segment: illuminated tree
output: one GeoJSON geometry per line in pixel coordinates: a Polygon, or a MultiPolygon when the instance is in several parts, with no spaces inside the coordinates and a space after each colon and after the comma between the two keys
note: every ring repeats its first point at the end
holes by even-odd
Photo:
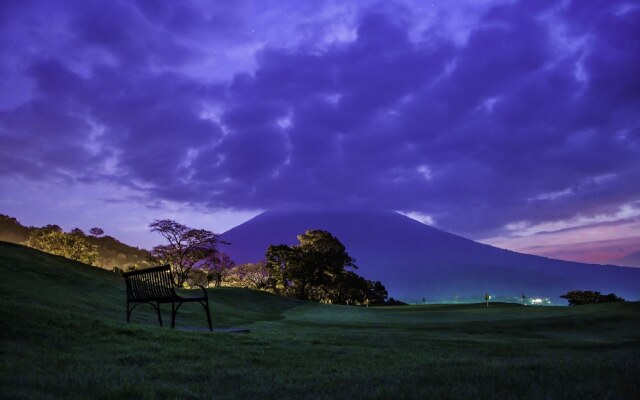
{"type": "Polygon", "coordinates": [[[229,285],[234,286],[245,287],[255,289],[265,289],[269,286],[270,276],[266,266],[266,262],[262,261],[263,262],[241,264],[234,267],[227,271],[225,280],[229,285]]]}
{"type": "Polygon", "coordinates": [[[286,245],[270,245],[266,252],[266,257],[267,263],[266,267],[270,276],[269,283],[270,288],[277,293],[289,296],[294,294],[289,290],[292,283],[288,276],[292,264],[297,255],[293,247],[286,245]]]}
{"type": "Polygon", "coordinates": [[[200,286],[207,287],[208,285],[208,279],[206,271],[200,269],[194,268],[189,270],[184,280],[183,286],[188,287],[200,286]]]}
{"type": "Polygon", "coordinates": [[[193,269],[215,257],[218,251],[216,246],[221,242],[218,235],[209,231],[201,229],[194,229],[172,220],[164,219],[166,220],[156,220],[149,225],[151,232],[157,232],[167,240],[168,244],[156,246],[152,249],[151,254],[154,260],[159,263],[171,265],[178,286],[182,287],[190,273],[193,269]]]}
{"type": "Polygon", "coordinates": [[[83,235],[71,234],[64,233],[61,229],[53,229],[48,226],[47,227],[33,231],[29,236],[27,243],[28,246],[51,254],[61,256],[87,264],[93,265],[98,257],[97,246],[88,242],[83,235]]]}

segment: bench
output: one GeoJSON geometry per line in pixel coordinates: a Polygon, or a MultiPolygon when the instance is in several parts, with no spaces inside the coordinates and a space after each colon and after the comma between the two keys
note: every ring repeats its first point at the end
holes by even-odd
{"type": "Polygon", "coordinates": [[[173,279],[170,265],[155,267],[127,272],[121,275],[125,278],[127,301],[127,322],[130,323],[130,315],[134,308],[140,304],[147,303],[155,308],[158,316],[160,326],[163,326],[160,310],[160,304],[167,303],[172,303],[172,314],[171,328],[175,328],[175,319],[178,309],[183,303],[190,302],[197,302],[201,304],[205,310],[210,331],[212,331],[212,326],[208,301],[208,294],[203,286],[198,285],[205,294],[199,297],[183,297],[177,294],[175,290],[177,286],[173,279]]]}

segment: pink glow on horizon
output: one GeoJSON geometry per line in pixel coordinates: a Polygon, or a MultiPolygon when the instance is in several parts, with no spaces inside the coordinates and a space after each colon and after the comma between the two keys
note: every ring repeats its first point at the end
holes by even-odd
{"type": "Polygon", "coordinates": [[[523,253],[570,261],[600,264],[610,263],[614,260],[640,250],[640,236],[632,234],[635,227],[619,227],[616,235],[615,229],[607,229],[581,228],[574,231],[513,237],[498,237],[479,241],[483,243],[523,253]],[[622,236],[629,233],[629,236],[622,236]]]}
{"type": "Polygon", "coordinates": [[[640,236],[630,238],[596,241],[553,246],[548,246],[540,248],[526,248],[519,250],[527,253],[565,260],[592,263],[605,264],[634,252],[640,250],[640,236]]]}

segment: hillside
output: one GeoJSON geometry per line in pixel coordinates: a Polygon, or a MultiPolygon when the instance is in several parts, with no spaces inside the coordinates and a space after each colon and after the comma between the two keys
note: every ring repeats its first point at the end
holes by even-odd
{"type": "MultiPolygon", "coordinates": [[[[22,399],[62,398],[66,399],[263,398],[319,399],[324,398],[447,398],[470,399],[499,397],[519,399],[566,398],[569,393],[577,398],[640,399],[640,388],[635,383],[640,370],[639,359],[640,303],[623,303],[576,307],[526,307],[510,304],[481,304],[367,308],[312,304],[245,289],[208,289],[215,328],[246,327],[251,333],[239,334],[202,332],[206,322],[199,304],[181,306],[177,320],[178,331],[159,327],[152,307],[142,305],[134,311],[132,324],[125,323],[124,282],[118,274],[10,243],[0,242],[0,319],[4,323],[0,333],[0,383],[3,398],[22,399]]],[[[163,318],[168,322],[170,306],[163,305],[163,318]]]]}
{"type": "MultiPolygon", "coordinates": [[[[84,235],[85,239],[92,244],[97,246],[99,255],[96,265],[102,268],[111,270],[115,267],[125,270],[130,266],[143,267],[152,266],[148,259],[149,255],[146,250],[127,245],[110,236],[105,236],[97,237],[89,235],[84,235]]],[[[4,215],[0,214],[0,241],[4,241],[19,244],[26,244],[28,238],[30,233],[41,228],[23,226],[17,219],[4,215]]]]}
{"type": "Polygon", "coordinates": [[[3,241],[20,244],[26,241],[31,231],[36,228],[30,227],[26,227],[21,224],[18,220],[12,217],[0,213],[0,240],[3,241]]]}
{"type": "Polygon", "coordinates": [[[615,265],[640,268],[640,251],[637,251],[620,258],[611,260],[608,262],[615,265]]]}
{"type": "Polygon", "coordinates": [[[268,211],[222,234],[223,239],[232,243],[225,249],[237,263],[256,261],[264,258],[264,253],[270,244],[295,244],[297,235],[309,229],[322,229],[330,231],[342,241],[359,266],[358,273],[368,279],[379,280],[387,287],[390,296],[409,302],[420,302],[423,297],[429,302],[453,301],[480,302],[486,292],[508,301],[519,299],[523,293],[529,298],[549,299],[551,303],[566,304],[559,296],[570,290],[595,290],[607,293],[613,292],[627,299],[640,299],[640,270],[636,269],[569,262],[513,252],[478,243],[462,237],[436,229],[394,212],[318,212],[268,211]]]}

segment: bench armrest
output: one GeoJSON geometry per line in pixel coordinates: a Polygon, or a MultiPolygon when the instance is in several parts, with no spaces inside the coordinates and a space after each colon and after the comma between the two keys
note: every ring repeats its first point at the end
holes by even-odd
{"type": "Polygon", "coordinates": [[[201,288],[204,293],[204,297],[208,300],[208,294],[205,288],[201,285],[195,285],[201,288]]]}

